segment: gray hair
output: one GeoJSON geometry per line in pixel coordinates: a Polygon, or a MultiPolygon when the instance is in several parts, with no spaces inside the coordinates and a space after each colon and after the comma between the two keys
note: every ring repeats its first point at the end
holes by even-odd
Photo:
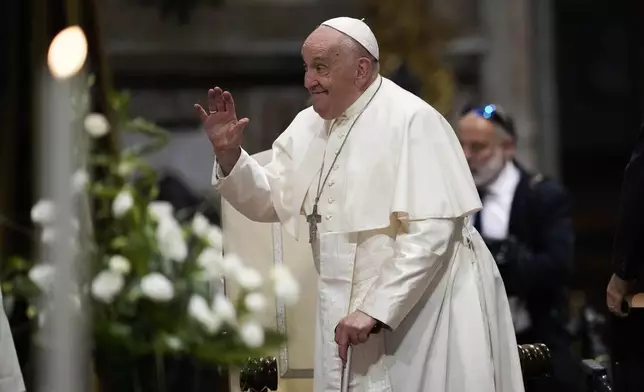
{"type": "Polygon", "coordinates": [[[344,38],[342,44],[347,50],[354,54],[358,57],[364,57],[370,60],[374,73],[379,73],[379,61],[361,44],[353,38],[343,33],[344,38]]]}

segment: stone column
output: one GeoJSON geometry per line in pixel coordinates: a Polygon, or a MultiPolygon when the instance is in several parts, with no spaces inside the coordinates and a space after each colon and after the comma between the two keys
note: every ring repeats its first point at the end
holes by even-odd
{"type": "Polygon", "coordinates": [[[515,121],[518,135],[518,159],[530,169],[538,169],[539,159],[538,126],[534,95],[532,52],[535,45],[533,31],[533,18],[530,0],[481,0],[481,8],[482,29],[486,39],[487,50],[482,63],[482,96],[485,101],[499,104],[512,115],[515,121]]]}

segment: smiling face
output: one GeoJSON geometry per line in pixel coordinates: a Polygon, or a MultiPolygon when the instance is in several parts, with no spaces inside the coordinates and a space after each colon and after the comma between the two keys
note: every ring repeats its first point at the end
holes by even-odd
{"type": "Polygon", "coordinates": [[[356,100],[375,78],[372,61],[361,52],[362,48],[348,37],[334,29],[326,26],[321,26],[308,37],[302,48],[302,56],[304,61],[305,73],[304,85],[310,93],[314,110],[324,119],[333,119],[338,117],[356,100]]]}

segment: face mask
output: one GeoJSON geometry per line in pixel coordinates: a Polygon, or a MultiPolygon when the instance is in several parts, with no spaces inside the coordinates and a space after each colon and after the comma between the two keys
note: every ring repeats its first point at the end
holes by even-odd
{"type": "Polygon", "coordinates": [[[479,187],[489,185],[498,175],[503,168],[505,164],[505,158],[503,154],[503,150],[501,148],[497,148],[491,158],[483,165],[477,169],[473,173],[473,178],[476,186],[479,187]]]}

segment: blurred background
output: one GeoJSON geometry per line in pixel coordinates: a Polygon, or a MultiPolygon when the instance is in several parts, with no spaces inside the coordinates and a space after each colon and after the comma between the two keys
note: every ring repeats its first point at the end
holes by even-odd
{"type": "MultiPolygon", "coordinates": [[[[249,153],[264,151],[306,104],[300,47],[307,35],[321,22],[337,15],[364,18],[378,37],[383,54],[382,73],[435,106],[451,121],[468,104],[499,103],[514,119],[518,136],[518,157],[527,167],[559,180],[573,194],[575,245],[575,275],[570,300],[572,323],[581,323],[583,309],[593,308],[600,317],[605,311],[605,286],[610,273],[610,255],[622,174],[639,128],[644,96],[643,33],[644,6],[636,0],[222,0],[13,0],[5,2],[0,17],[0,89],[0,260],[14,254],[29,257],[34,245],[19,229],[30,226],[30,208],[38,198],[37,165],[37,126],[48,122],[39,116],[38,82],[46,50],[52,37],[66,25],[81,24],[89,41],[88,69],[98,78],[92,91],[94,110],[109,115],[108,97],[114,90],[130,92],[130,113],[153,122],[172,133],[167,148],[150,156],[148,161],[162,173],[161,194],[175,203],[190,205],[213,197],[210,182],[213,157],[211,146],[203,135],[193,111],[193,103],[205,101],[207,89],[217,85],[233,92],[240,115],[251,118],[244,144],[249,153]]],[[[102,142],[101,149],[114,152],[139,140],[135,136],[114,134],[102,142]]],[[[580,351],[589,338],[581,328],[570,327],[578,333],[580,351]]],[[[214,201],[210,215],[217,222],[218,206],[214,201]]],[[[16,345],[25,345],[17,334],[16,345]]]]}

